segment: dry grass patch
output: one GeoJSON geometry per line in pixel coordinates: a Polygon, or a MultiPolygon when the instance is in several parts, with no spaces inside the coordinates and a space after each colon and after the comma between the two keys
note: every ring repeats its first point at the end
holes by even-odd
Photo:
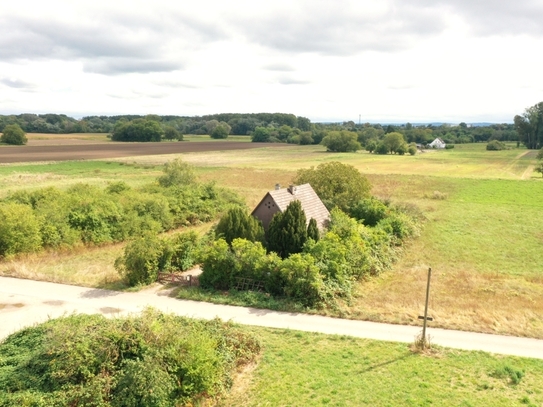
{"type": "Polygon", "coordinates": [[[121,278],[113,266],[115,259],[122,254],[123,244],[117,244],[105,247],[79,248],[64,252],[51,252],[21,256],[15,259],[0,263],[0,275],[21,278],[91,287],[106,288],[123,287],[121,278]]]}
{"type": "MultiPolygon", "coordinates": [[[[483,274],[472,271],[456,270],[442,271],[434,269],[432,276],[429,313],[435,320],[429,324],[434,327],[543,338],[543,286],[539,283],[535,283],[518,277],[494,274],[483,274]]],[[[402,269],[398,266],[392,271],[360,284],[351,308],[352,318],[359,318],[377,321],[411,325],[421,325],[417,317],[423,314],[427,276],[427,267],[418,267],[402,269]]]]}

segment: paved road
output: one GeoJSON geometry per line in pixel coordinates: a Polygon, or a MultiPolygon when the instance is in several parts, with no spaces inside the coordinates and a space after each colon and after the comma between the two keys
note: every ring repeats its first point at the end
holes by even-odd
{"type": "Polygon", "coordinates": [[[284,143],[259,143],[228,141],[220,141],[194,142],[185,142],[141,143],[110,143],[54,145],[38,146],[34,145],[22,146],[5,146],[0,149],[0,164],[6,163],[56,161],[99,159],[152,155],[175,154],[193,152],[211,151],[242,150],[267,147],[268,148],[285,148],[290,146],[284,143]]]}
{"type": "MultiPolygon", "coordinates": [[[[241,324],[290,329],[331,334],[340,334],[372,339],[400,342],[412,343],[421,328],[415,327],[348,320],[303,314],[285,313],[258,309],[219,305],[200,302],[178,300],[156,292],[123,293],[119,292],[4,277],[0,277],[0,340],[18,329],[69,313],[100,313],[106,315],[122,315],[138,312],[148,305],[164,311],[191,317],[210,319],[218,316],[224,320],[231,320],[241,324]]],[[[483,351],[543,359],[543,340],[428,328],[428,332],[431,336],[432,343],[453,348],[483,351]]]]}

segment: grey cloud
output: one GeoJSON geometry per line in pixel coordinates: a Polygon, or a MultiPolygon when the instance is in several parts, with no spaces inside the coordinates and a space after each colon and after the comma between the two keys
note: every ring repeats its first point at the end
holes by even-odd
{"type": "Polygon", "coordinates": [[[426,7],[415,8],[410,6],[389,7],[387,11],[377,17],[367,14],[362,10],[350,9],[346,7],[337,7],[325,10],[309,4],[300,15],[290,16],[290,10],[286,10],[261,20],[242,24],[246,36],[252,41],[273,49],[292,52],[309,52],[330,55],[350,55],[369,50],[378,51],[386,51],[406,49],[423,37],[440,33],[446,28],[446,23],[439,10],[426,7]]]}
{"type": "Polygon", "coordinates": [[[127,73],[140,73],[163,72],[170,72],[182,68],[181,64],[175,61],[153,60],[134,58],[100,58],[93,60],[89,60],[84,63],[84,72],[103,74],[106,75],[115,75],[127,73]]]}
{"type": "Polygon", "coordinates": [[[0,78],[0,83],[1,83],[9,87],[19,89],[26,89],[30,90],[35,88],[35,85],[31,83],[19,79],[3,78],[1,80],[0,78]]]}
{"type": "Polygon", "coordinates": [[[86,71],[108,74],[127,72],[162,72],[183,68],[179,61],[184,51],[197,48],[203,43],[223,38],[226,34],[211,24],[180,15],[172,17],[169,13],[167,19],[163,20],[156,16],[116,14],[112,11],[104,16],[89,16],[76,22],[43,20],[14,15],[0,16],[0,59],[5,61],[14,60],[56,59],[61,60],[83,60],[86,71]]]}
{"type": "Polygon", "coordinates": [[[270,64],[263,67],[263,69],[271,71],[279,71],[288,72],[296,70],[288,64],[284,64],[279,63],[275,64],[270,64]]]}
{"type": "Polygon", "coordinates": [[[163,80],[161,81],[155,81],[154,84],[165,87],[172,88],[178,88],[197,89],[201,89],[204,87],[184,82],[181,82],[173,80],[163,80]]]}
{"type": "Polygon", "coordinates": [[[543,2],[536,0],[518,0],[514,1],[508,0],[412,0],[412,4],[432,8],[440,7],[446,12],[451,12],[457,14],[465,20],[475,34],[488,36],[489,35],[511,34],[516,35],[524,34],[531,35],[539,35],[543,34],[543,2]]]}
{"type": "Polygon", "coordinates": [[[306,80],[297,79],[292,77],[284,76],[278,78],[278,82],[283,85],[296,85],[307,84],[311,83],[310,81],[306,80]]]}

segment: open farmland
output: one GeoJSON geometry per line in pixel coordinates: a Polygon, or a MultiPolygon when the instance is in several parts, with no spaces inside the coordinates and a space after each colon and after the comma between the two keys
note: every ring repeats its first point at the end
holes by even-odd
{"type": "MultiPolygon", "coordinates": [[[[325,311],[333,315],[415,325],[423,307],[426,273],[428,266],[434,270],[429,312],[435,319],[432,326],[529,336],[543,338],[543,259],[540,255],[543,221],[538,215],[542,210],[543,183],[538,175],[531,173],[535,153],[524,149],[513,149],[495,152],[486,151],[483,144],[460,145],[453,150],[429,152],[415,156],[380,156],[363,152],[346,154],[326,153],[322,146],[286,146],[269,148],[257,143],[257,149],[212,151],[116,158],[105,162],[96,161],[43,164],[8,165],[0,167],[0,184],[3,191],[36,188],[45,182],[49,185],[68,185],[74,182],[91,182],[102,186],[115,178],[136,186],[157,176],[163,163],[177,157],[196,166],[200,179],[232,188],[245,197],[249,207],[253,207],[275,183],[287,184],[299,169],[330,161],[339,161],[355,166],[370,179],[376,196],[396,202],[415,204],[427,218],[422,235],[405,248],[393,270],[359,284],[355,298],[338,309],[325,311]],[[40,180],[40,174],[47,174],[47,180],[40,180]]],[[[104,248],[105,256],[90,256],[84,261],[75,252],[66,257],[71,265],[63,266],[64,255],[48,254],[29,256],[0,265],[0,271],[7,274],[63,281],[78,282],[65,276],[70,272],[56,273],[54,278],[47,276],[55,270],[86,270],[92,274],[92,258],[104,259],[102,267],[122,249],[104,248]]],[[[115,283],[115,273],[110,264],[110,273],[97,279],[84,280],[87,285],[115,283]]],[[[168,145],[186,143],[164,143],[168,145]]]]}

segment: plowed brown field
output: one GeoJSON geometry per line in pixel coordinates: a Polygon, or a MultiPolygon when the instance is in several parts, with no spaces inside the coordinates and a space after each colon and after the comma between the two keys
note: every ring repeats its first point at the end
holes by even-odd
{"type": "Polygon", "coordinates": [[[8,163],[27,162],[62,161],[75,160],[102,159],[137,156],[172,154],[212,151],[239,150],[269,147],[280,148],[288,148],[288,145],[281,143],[261,143],[222,141],[208,142],[146,143],[105,143],[42,145],[10,146],[0,147],[0,164],[8,163]]]}

